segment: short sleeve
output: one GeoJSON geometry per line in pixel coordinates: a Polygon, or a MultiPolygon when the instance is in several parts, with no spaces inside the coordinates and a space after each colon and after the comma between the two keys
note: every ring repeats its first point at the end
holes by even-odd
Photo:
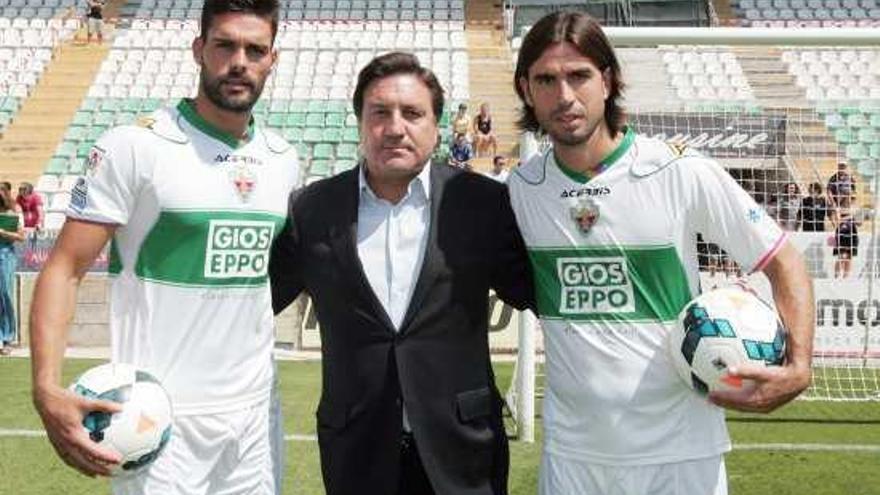
{"type": "Polygon", "coordinates": [[[698,231],[702,233],[706,241],[717,244],[730,254],[734,260],[748,272],[760,271],[772,258],[781,247],[785,239],[785,234],[772,217],[717,163],[711,160],[702,160],[693,163],[696,193],[692,210],[697,219],[698,231]]]}
{"type": "Polygon", "coordinates": [[[86,174],[80,178],[71,193],[71,200],[67,212],[68,217],[82,220],[123,225],[127,223],[132,211],[139,187],[135,160],[135,134],[130,130],[117,128],[109,131],[99,139],[89,152],[86,165],[86,174]]]}

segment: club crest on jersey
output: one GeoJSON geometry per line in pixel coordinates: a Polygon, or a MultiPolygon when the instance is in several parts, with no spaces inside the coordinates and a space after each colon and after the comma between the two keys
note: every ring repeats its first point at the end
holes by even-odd
{"type": "Polygon", "coordinates": [[[580,231],[584,234],[588,234],[598,220],[599,216],[599,206],[591,197],[579,198],[575,206],[570,207],[570,216],[580,231]]]}
{"type": "Polygon", "coordinates": [[[101,165],[103,161],[104,157],[104,150],[94,145],[90,150],[86,162],[86,168],[87,172],[90,176],[94,176],[101,165]]]}
{"type": "Polygon", "coordinates": [[[242,165],[238,165],[230,169],[229,174],[233,185],[242,201],[247,202],[256,185],[256,174],[246,166],[242,165]]]}

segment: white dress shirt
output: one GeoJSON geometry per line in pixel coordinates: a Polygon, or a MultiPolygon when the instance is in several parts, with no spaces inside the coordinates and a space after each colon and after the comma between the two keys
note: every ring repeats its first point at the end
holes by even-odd
{"type": "Polygon", "coordinates": [[[385,310],[396,330],[400,329],[416,284],[426,250],[430,219],[430,163],[410,183],[404,197],[396,204],[377,197],[366,180],[365,165],[360,166],[357,235],[358,255],[371,288],[385,310]]]}

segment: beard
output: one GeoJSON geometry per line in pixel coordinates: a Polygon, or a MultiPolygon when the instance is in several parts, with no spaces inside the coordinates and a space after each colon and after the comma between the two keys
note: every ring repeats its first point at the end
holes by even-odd
{"type": "Polygon", "coordinates": [[[200,86],[206,97],[217,107],[224,110],[237,113],[243,113],[250,112],[260,96],[264,87],[265,79],[261,81],[256,81],[248,79],[243,76],[239,77],[231,76],[222,76],[214,78],[210,77],[206,72],[203,67],[200,73],[200,86]],[[246,85],[249,89],[249,92],[232,97],[226,96],[222,90],[222,85],[234,79],[238,83],[246,85]]]}

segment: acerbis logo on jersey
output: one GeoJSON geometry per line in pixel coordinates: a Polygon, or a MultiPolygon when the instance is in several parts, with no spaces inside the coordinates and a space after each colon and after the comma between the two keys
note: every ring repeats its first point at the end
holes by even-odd
{"type": "Polygon", "coordinates": [[[606,314],[627,313],[635,311],[633,288],[628,276],[626,257],[565,257],[557,259],[557,274],[561,289],[559,305],[559,313],[564,315],[605,313],[606,314]]]}
{"type": "Polygon", "coordinates": [[[269,250],[274,235],[275,223],[265,221],[223,220],[211,220],[209,225],[207,246],[205,257],[204,277],[212,278],[262,277],[267,273],[269,250]]]}

